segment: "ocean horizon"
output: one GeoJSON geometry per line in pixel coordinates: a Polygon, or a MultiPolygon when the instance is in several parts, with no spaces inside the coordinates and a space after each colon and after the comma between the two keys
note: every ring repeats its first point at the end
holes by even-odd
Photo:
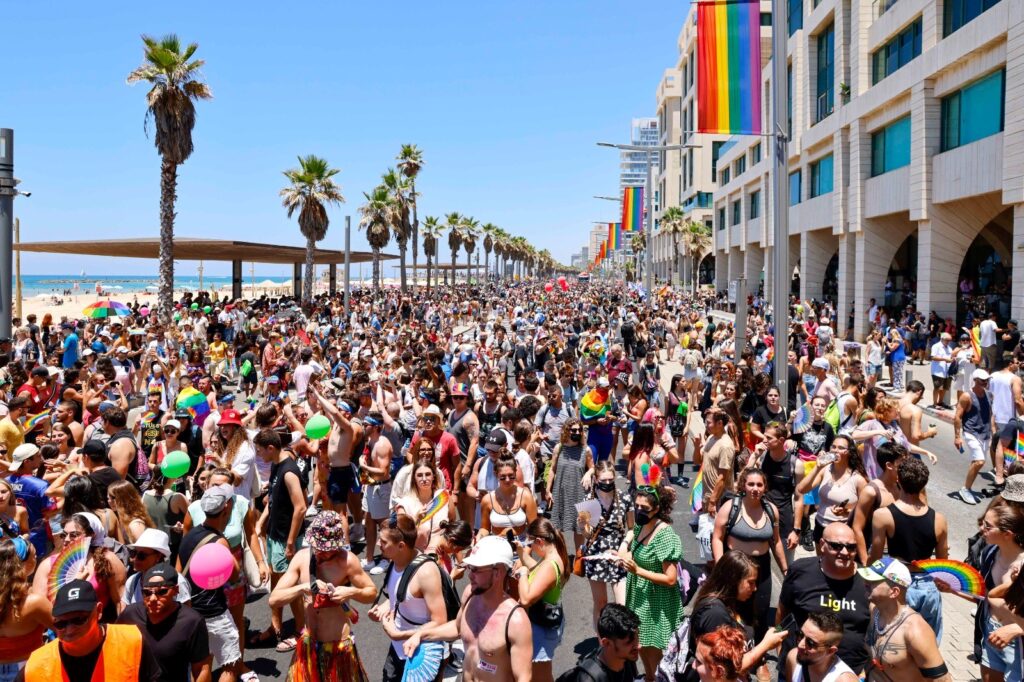
{"type": "MultiPolygon", "coordinates": [[[[61,296],[65,290],[71,290],[74,294],[77,283],[79,295],[94,295],[96,282],[100,282],[105,290],[111,292],[112,296],[143,293],[148,291],[155,292],[158,284],[157,275],[92,275],[87,272],[84,276],[77,274],[60,274],[22,275],[22,294],[25,299],[43,294],[61,296]]],[[[243,279],[243,287],[250,286],[254,281],[257,286],[269,280],[277,284],[289,282],[291,277],[278,275],[268,276],[257,274],[253,279],[247,275],[243,279]]],[[[196,274],[189,276],[174,276],[175,290],[187,289],[195,291],[199,289],[199,278],[196,274]]],[[[230,285],[232,280],[231,276],[203,276],[203,290],[219,289],[224,285],[230,285]]],[[[353,272],[353,281],[359,281],[357,272],[353,272]]],[[[12,277],[12,294],[15,289],[16,283],[12,277]]],[[[365,274],[364,279],[369,280],[370,274],[365,274]]],[[[339,272],[339,286],[341,278],[339,272]]]]}

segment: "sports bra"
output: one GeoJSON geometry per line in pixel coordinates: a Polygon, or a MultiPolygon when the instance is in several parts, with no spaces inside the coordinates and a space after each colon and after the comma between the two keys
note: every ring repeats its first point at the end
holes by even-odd
{"type": "MultiPolygon", "coordinates": [[[[763,514],[764,522],[763,526],[756,528],[751,526],[741,511],[736,521],[729,534],[729,536],[741,541],[752,542],[767,542],[773,539],[774,531],[773,524],[767,514],[763,514]]],[[[732,503],[741,503],[737,498],[732,503]]]]}
{"type": "Polygon", "coordinates": [[[504,513],[496,510],[496,500],[493,492],[490,493],[491,500],[490,523],[492,528],[500,528],[505,529],[521,527],[527,525],[527,518],[526,513],[522,506],[521,492],[517,493],[516,502],[516,507],[512,512],[504,513]]]}

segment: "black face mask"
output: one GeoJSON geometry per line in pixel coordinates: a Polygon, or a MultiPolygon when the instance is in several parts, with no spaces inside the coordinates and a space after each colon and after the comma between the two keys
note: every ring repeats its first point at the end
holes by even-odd
{"type": "Polygon", "coordinates": [[[645,509],[635,508],[634,511],[634,516],[637,524],[641,526],[647,525],[653,517],[653,511],[649,511],[645,509]]]}
{"type": "Polygon", "coordinates": [[[605,492],[612,492],[615,488],[615,481],[598,481],[596,484],[596,488],[600,491],[605,492]]]}
{"type": "Polygon", "coordinates": [[[582,439],[582,434],[580,433],[574,433],[570,432],[569,435],[569,440],[573,441],[574,442],[578,442],[582,439]]]}

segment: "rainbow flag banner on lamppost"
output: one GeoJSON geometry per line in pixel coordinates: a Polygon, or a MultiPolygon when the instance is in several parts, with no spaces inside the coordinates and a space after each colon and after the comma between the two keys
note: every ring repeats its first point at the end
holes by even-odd
{"type": "Polygon", "coordinates": [[[614,251],[622,248],[621,223],[608,223],[607,251],[614,251]]]}
{"type": "Polygon", "coordinates": [[[620,225],[622,232],[639,232],[643,231],[644,198],[644,186],[624,187],[623,194],[623,206],[622,219],[620,225]]]}
{"type": "Polygon", "coordinates": [[[760,3],[756,0],[709,0],[698,3],[697,14],[698,114],[697,131],[701,133],[742,134],[761,134],[761,90],[760,3]]]}

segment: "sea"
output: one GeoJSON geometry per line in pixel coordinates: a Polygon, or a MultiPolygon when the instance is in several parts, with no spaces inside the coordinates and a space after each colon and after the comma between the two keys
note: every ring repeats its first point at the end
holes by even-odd
{"type": "MultiPolygon", "coordinates": [[[[97,281],[102,284],[103,290],[122,295],[157,291],[158,281],[156,276],[142,275],[114,275],[84,276],[80,275],[22,275],[22,283],[23,299],[41,295],[60,295],[67,290],[74,292],[76,283],[80,294],[92,294],[95,290],[97,281]]],[[[197,292],[200,283],[198,276],[175,276],[174,287],[176,291],[186,289],[197,292]]],[[[203,276],[203,290],[218,290],[232,281],[230,276],[203,276]]],[[[256,275],[255,280],[256,286],[269,280],[277,284],[289,282],[289,277],[256,275]]],[[[248,286],[253,283],[250,277],[243,277],[243,286],[248,286]]],[[[12,293],[14,290],[14,282],[12,277],[12,293]]]]}

